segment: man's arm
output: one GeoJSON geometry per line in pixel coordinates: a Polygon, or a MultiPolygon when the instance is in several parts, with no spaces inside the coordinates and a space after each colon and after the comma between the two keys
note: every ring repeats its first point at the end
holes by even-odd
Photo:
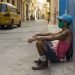
{"type": "Polygon", "coordinates": [[[34,41],[38,40],[47,41],[47,40],[50,41],[56,40],[60,40],[65,38],[69,32],[69,30],[65,30],[67,31],[62,31],[62,32],[56,35],[44,36],[38,36],[34,38],[29,39],[28,42],[31,43],[34,41]]]}
{"type": "Polygon", "coordinates": [[[56,35],[62,32],[61,30],[60,32],[56,33],[43,33],[35,34],[35,36],[47,36],[52,35],[56,35]]]}
{"type": "Polygon", "coordinates": [[[52,33],[41,33],[37,34],[34,35],[38,36],[45,36],[52,35],[52,33]]]}
{"type": "Polygon", "coordinates": [[[65,31],[64,31],[56,35],[46,36],[40,36],[36,37],[36,40],[50,40],[50,41],[63,39],[65,38],[68,32],[68,30],[67,30],[65,31]]]}

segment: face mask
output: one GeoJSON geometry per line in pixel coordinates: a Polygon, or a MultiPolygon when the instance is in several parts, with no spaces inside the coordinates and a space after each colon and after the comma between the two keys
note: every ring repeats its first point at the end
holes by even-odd
{"type": "Polygon", "coordinates": [[[64,22],[60,21],[59,22],[58,24],[59,28],[63,28],[64,26],[64,22]]]}

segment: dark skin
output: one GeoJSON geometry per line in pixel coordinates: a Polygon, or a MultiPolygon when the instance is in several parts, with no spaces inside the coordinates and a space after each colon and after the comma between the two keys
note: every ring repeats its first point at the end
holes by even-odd
{"type": "MultiPolygon", "coordinates": [[[[37,41],[36,44],[37,49],[40,56],[46,55],[45,54],[44,45],[45,47],[44,41],[50,41],[59,40],[63,40],[68,43],[72,43],[72,32],[70,30],[67,22],[64,22],[64,27],[61,29],[63,30],[57,33],[42,33],[36,34],[31,38],[27,41],[30,43],[31,43],[35,41],[37,41]]],[[[38,67],[32,67],[33,70],[38,70],[44,67],[47,63],[45,62],[48,60],[45,61],[37,66],[38,67]]]]}
{"type": "Polygon", "coordinates": [[[33,43],[31,42],[39,40],[43,41],[47,40],[51,41],[55,40],[59,40],[63,39],[67,42],[71,42],[72,38],[72,34],[70,30],[69,29],[66,24],[68,23],[65,23],[65,27],[61,29],[63,30],[57,33],[42,33],[36,34],[31,38],[28,40],[29,43],[33,43]]]}
{"type": "Polygon", "coordinates": [[[31,38],[27,41],[30,43],[31,43],[35,41],[37,41],[36,46],[40,55],[43,55],[44,53],[43,47],[44,47],[43,41],[47,41],[45,40],[50,41],[59,40],[63,40],[68,43],[71,43],[72,41],[72,33],[69,28],[67,24],[69,23],[65,22],[64,21],[64,26],[65,24],[64,28],[61,29],[63,30],[57,33],[42,33],[36,34],[31,38]]]}

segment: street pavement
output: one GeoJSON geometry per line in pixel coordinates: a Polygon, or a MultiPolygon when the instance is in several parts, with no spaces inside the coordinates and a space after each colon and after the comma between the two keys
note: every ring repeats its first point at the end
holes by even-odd
{"type": "Polygon", "coordinates": [[[36,33],[40,32],[44,32],[48,30],[47,27],[47,22],[46,22],[42,20],[38,21],[36,21],[24,22],[22,23],[22,27],[10,29],[0,29],[0,75],[49,75],[49,69],[40,71],[34,71],[32,70],[32,66],[36,66],[33,61],[39,58],[39,56],[35,46],[35,42],[31,44],[28,43],[28,39],[36,33]]]}
{"type": "MultiPolygon", "coordinates": [[[[49,64],[49,68],[44,70],[38,71],[34,71],[32,70],[32,66],[36,66],[33,61],[39,58],[39,57],[36,47],[35,42],[31,44],[28,43],[28,39],[36,33],[45,32],[58,32],[60,30],[57,26],[52,24],[51,22],[51,24],[47,24],[47,22],[43,20],[38,20],[36,21],[23,22],[22,24],[22,27],[10,29],[0,29],[0,75],[75,75],[75,64],[72,62],[67,63],[53,64],[49,64]]],[[[54,44],[58,43],[56,42],[58,41],[53,41],[54,44]]]]}

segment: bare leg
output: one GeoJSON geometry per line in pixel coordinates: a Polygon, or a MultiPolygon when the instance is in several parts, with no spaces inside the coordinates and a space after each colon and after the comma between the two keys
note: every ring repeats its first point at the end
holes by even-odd
{"type": "Polygon", "coordinates": [[[44,45],[43,41],[37,41],[36,45],[38,52],[40,56],[40,60],[37,61],[38,63],[37,62],[38,66],[36,67],[32,67],[33,70],[38,70],[43,69],[48,67],[48,64],[47,59],[45,55],[44,45]]]}
{"type": "Polygon", "coordinates": [[[44,45],[43,41],[37,41],[36,45],[38,52],[40,56],[44,55],[45,51],[44,50],[44,45]]]}

